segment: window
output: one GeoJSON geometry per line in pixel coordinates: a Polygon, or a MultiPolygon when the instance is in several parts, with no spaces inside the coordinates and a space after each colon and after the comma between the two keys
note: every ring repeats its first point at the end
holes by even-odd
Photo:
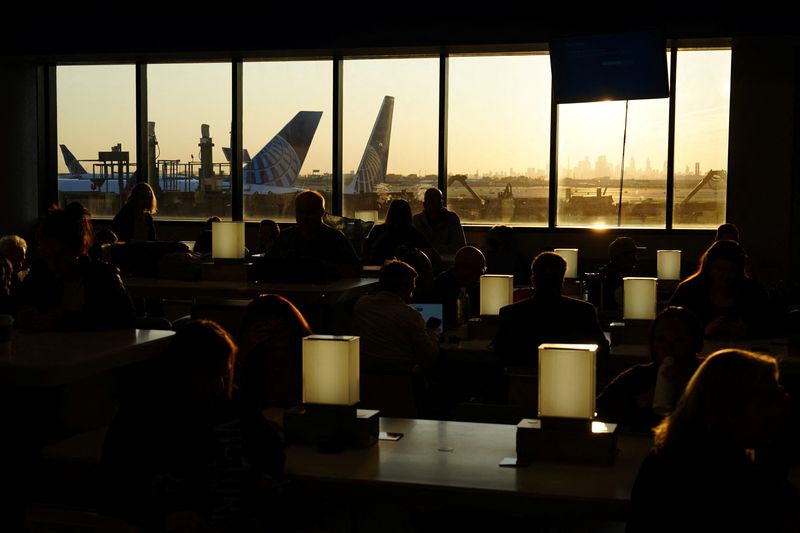
{"type": "Polygon", "coordinates": [[[629,101],[626,121],[626,101],[558,105],[558,191],[557,224],[561,226],[585,226],[666,227],[666,179],[668,151],[669,99],[658,99],[629,101]],[[624,149],[624,173],[623,168],[623,145],[624,149]]]}
{"type": "Polygon", "coordinates": [[[365,219],[374,217],[382,221],[391,199],[402,198],[410,202],[414,213],[421,211],[422,197],[426,188],[438,186],[438,118],[439,62],[437,58],[389,59],[346,60],[344,64],[343,105],[343,212],[345,216],[365,219]]]}
{"type": "Polygon", "coordinates": [[[205,63],[201,64],[148,64],[148,126],[154,127],[154,151],[148,150],[155,166],[151,171],[151,179],[160,191],[158,216],[169,218],[203,218],[215,216],[225,219],[231,217],[230,173],[222,148],[230,145],[231,115],[231,65],[227,63],[205,63]]]}
{"type": "Polygon", "coordinates": [[[675,132],[674,228],[714,228],[725,221],[726,207],[728,140],[731,50],[679,50],[676,75],[675,132]]]}
{"type": "Polygon", "coordinates": [[[456,212],[463,222],[538,225],[547,225],[548,205],[551,84],[549,57],[543,55],[451,57],[449,61],[448,134],[448,208],[456,212]]]}
{"type": "Polygon", "coordinates": [[[275,61],[245,63],[243,69],[243,143],[246,151],[243,155],[244,169],[243,173],[244,217],[251,220],[270,219],[294,222],[294,198],[298,190],[307,188],[319,191],[326,199],[326,205],[330,206],[332,178],[332,61],[275,61]],[[247,162],[252,157],[255,162],[247,162]]]}
{"type": "Polygon", "coordinates": [[[78,201],[84,204],[94,216],[113,216],[120,208],[120,191],[124,191],[136,168],[135,131],[135,67],[126,65],[98,65],[94,66],[61,66],[56,69],[57,97],[57,137],[59,146],[58,171],[58,184],[59,204],[63,206],[72,201],[78,201]]]}
{"type": "MultiPolygon", "coordinates": [[[[392,199],[403,198],[419,213],[425,189],[445,185],[449,206],[465,223],[546,226],[551,219],[560,227],[712,228],[725,221],[731,50],[689,49],[674,52],[674,117],[670,117],[670,99],[605,102],[552,105],[550,62],[546,52],[449,56],[447,64],[447,148],[439,154],[440,57],[354,57],[343,60],[341,86],[342,176],[334,176],[334,61],[313,59],[250,61],[243,64],[243,213],[232,213],[230,150],[233,69],[230,63],[147,64],[147,105],[149,126],[147,174],[159,194],[159,217],[198,220],[212,216],[292,222],[295,193],[309,187],[326,197],[329,212],[381,222],[392,199]],[[333,205],[333,187],[341,189],[341,205],[333,205]],[[670,122],[674,123],[674,151],[669,153],[670,122]],[[438,176],[440,162],[448,168],[448,177],[438,176]]],[[[137,168],[135,138],[135,67],[126,65],[57,67],[58,142],[60,146],[58,186],[60,203],[82,200],[96,216],[114,216],[137,168]]]]}

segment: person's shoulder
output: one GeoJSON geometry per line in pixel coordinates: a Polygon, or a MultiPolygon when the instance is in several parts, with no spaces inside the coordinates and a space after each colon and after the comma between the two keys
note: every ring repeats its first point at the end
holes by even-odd
{"type": "Polygon", "coordinates": [[[594,305],[589,302],[569,296],[561,295],[560,300],[559,298],[560,305],[571,309],[575,309],[587,312],[591,310],[593,313],[595,309],[594,305]]]}
{"type": "Polygon", "coordinates": [[[456,222],[460,224],[460,218],[457,213],[448,209],[446,211],[445,209],[446,215],[452,222],[456,222]]]}

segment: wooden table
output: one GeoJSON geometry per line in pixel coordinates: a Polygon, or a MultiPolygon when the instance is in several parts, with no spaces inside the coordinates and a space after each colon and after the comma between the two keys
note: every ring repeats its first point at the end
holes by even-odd
{"type": "Polygon", "coordinates": [[[11,341],[0,343],[0,386],[48,387],[61,385],[97,375],[147,359],[159,353],[167,346],[170,337],[174,335],[174,331],[148,330],[129,330],[64,332],[39,332],[27,330],[14,330],[11,341]]]}
{"type": "Polygon", "coordinates": [[[566,518],[572,516],[624,519],[628,508],[631,488],[642,461],[650,449],[651,439],[646,435],[619,435],[620,454],[612,467],[559,464],[543,462],[519,468],[499,467],[501,459],[515,456],[515,426],[506,425],[402,419],[381,419],[381,431],[402,432],[405,436],[397,442],[383,441],[368,449],[354,449],[335,454],[323,454],[310,447],[292,446],[287,448],[287,473],[294,480],[345,502],[395,502],[405,504],[444,504],[462,505],[499,512],[507,511],[566,518]]]}
{"type": "Polygon", "coordinates": [[[148,298],[186,300],[194,300],[198,297],[214,297],[234,299],[251,299],[261,294],[268,293],[280,294],[296,304],[318,303],[322,301],[330,303],[365,293],[377,287],[377,278],[348,278],[325,284],[260,282],[254,283],[243,281],[191,281],[151,278],[125,277],[124,282],[130,296],[148,298]]]}

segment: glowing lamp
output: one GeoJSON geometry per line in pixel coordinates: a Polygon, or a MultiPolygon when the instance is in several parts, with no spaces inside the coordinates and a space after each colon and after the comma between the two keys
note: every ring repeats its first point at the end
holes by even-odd
{"type": "Polygon", "coordinates": [[[657,278],[633,277],[625,277],[623,280],[624,284],[623,288],[624,294],[623,316],[625,319],[648,320],[654,319],[656,315],[657,278]]]}
{"type": "Polygon", "coordinates": [[[589,420],[594,417],[595,407],[596,354],[598,348],[597,344],[541,344],[539,348],[539,403],[538,408],[540,417],[549,417],[572,418],[589,420]]]}
{"type": "Polygon", "coordinates": [[[482,275],[480,279],[480,315],[499,315],[500,308],[513,303],[513,275],[482,275]]]}
{"type": "Polygon", "coordinates": [[[357,210],[354,215],[356,219],[359,219],[365,222],[369,222],[378,223],[378,210],[357,210]]]}
{"type": "Polygon", "coordinates": [[[566,261],[567,265],[565,276],[565,278],[578,278],[578,249],[555,249],[554,252],[562,257],[566,261]]]}
{"type": "Polygon", "coordinates": [[[212,258],[216,260],[218,259],[229,260],[237,260],[245,258],[245,226],[243,221],[235,221],[233,222],[214,222],[212,225],[212,258]]]}
{"type": "Polygon", "coordinates": [[[351,406],[359,401],[360,374],[359,355],[359,336],[312,335],[303,338],[303,403],[310,404],[344,405],[351,406]]]}
{"type": "Polygon", "coordinates": [[[681,262],[681,250],[657,250],[657,276],[659,280],[680,280],[681,262]]]}

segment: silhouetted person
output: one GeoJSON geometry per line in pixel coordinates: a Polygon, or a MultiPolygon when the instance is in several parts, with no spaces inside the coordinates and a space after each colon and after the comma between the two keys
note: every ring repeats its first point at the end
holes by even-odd
{"type": "Polygon", "coordinates": [[[14,274],[21,278],[23,273],[27,267],[26,263],[27,247],[27,243],[22,237],[15,235],[7,235],[0,238],[0,254],[11,262],[14,274]]]}
{"type": "Polygon", "coordinates": [[[529,282],[531,259],[520,254],[515,247],[513,228],[502,225],[498,225],[491,228],[488,234],[487,240],[488,248],[484,251],[487,265],[486,274],[495,274],[514,275],[514,285],[525,285],[529,282]]]}
{"type": "Polygon", "coordinates": [[[636,276],[637,253],[646,249],[637,245],[631,237],[622,236],[615,239],[608,247],[609,262],[599,269],[599,276],[594,280],[589,288],[590,301],[603,311],[617,311],[622,309],[622,299],[623,277],[636,276]]]}
{"type": "Polygon", "coordinates": [[[298,194],[295,200],[295,209],[296,225],[282,232],[276,242],[270,258],[278,260],[280,272],[278,276],[296,281],[329,281],[340,278],[357,277],[360,272],[360,261],[351,244],[341,232],[328,226],[323,223],[324,209],[324,197],[316,191],[307,190],[298,194]]]}
{"type": "Polygon", "coordinates": [[[360,297],[356,303],[353,315],[353,333],[360,336],[360,344],[362,369],[383,369],[386,365],[396,364],[398,369],[410,370],[415,364],[430,369],[438,354],[439,329],[427,328],[421,315],[408,305],[412,300],[417,274],[415,270],[407,264],[398,260],[391,260],[384,265],[380,272],[378,292],[360,297]]]}
{"type": "Polygon", "coordinates": [[[195,253],[208,254],[212,253],[212,243],[213,231],[212,227],[215,222],[222,222],[219,216],[212,216],[207,219],[201,232],[197,237],[194,244],[193,250],[195,253]]]}
{"type": "Polygon", "coordinates": [[[255,253],[262,254],[269,253],[272,249],[281,232],[279,224],[271,219],[264,219],[259,223],[258,240],[258,245],[255,253]]]}
{"type": "Polygon", "coordinates": [[[386,261],[397,257],[397,249],[401,246],[422,251],[428,258],[436,271],[441,262],[440,256],[423,234],[412,225],[412,215],[410,205],[404,199],[394,199],[390,204],[384,223],[373,227],[364,245],[364,264],[381,265],[386,261]]]}
{"type": "Polygon", "coordinates": [[[133,328],[134,309],[116,268],[91,258],[87,255],[91,245],[93,233],[89,213],[80,203],[73,202],[64,209],[54,208],[45,217],[38,230],[38,239],[40,259],[34,262],[20,289],[17,326],[45,330],[62,329],[102,329],[133,328]]]}
{"type": "Polygon", "coordinates": [[[671,305],[684,307],[693,312],[703,323],[706,335],[733,338],[760,336],[770,333],[772,313],[767,294],[759,284],[745,275],[746,256],[740,245],[734,241],[722,240],[712,244],[703,255],[698,271],[682,282],[678,286],[669,303],[671,305]]]}
{"type": "Polygon", "coordinates": [[[114,232],[111,229],[105,228],[95,232],[92,246],[89,253],[93,260],[107,262],[107,260],[105,251],[111,246],[118,242],[118,238],[114,232]]]}
{"type": "Polygon", "coordinates": [[[690,312],[682,308],[669,307],[658,314],[652,325],[650,333],[650,354],[652,362],[633,366],[623,372],[607,385],[598,397],[596,403],[597,418],[605,422],[618,423],[622,429],[644,432],[648,432],[655,426],[672,410],[689,380],[701,362],[698,356],[703,346],[703,328],[698,319],[690,312]],[[660,386],[656,385],[663,364],[663,369],[660,386]],[[659,398],[655,398],[658,389],[659,398]]]}
{"type": "Polygon", "coordinates": [[[199,320],[189,322],[177,331],[161,364],[144,376],[140,387],[147,392],[123,402],[108,432],[103,452],[103,461],[107,482],[105,494],[111,511],[147,531],[253,531],[258,517],[270,516],[273,524],[278,512],[269,505],[274,502],[274,486],[283,477],[284,455],[282,442],[258,411],[239,401],[233,387],[236,347],[226,332],[214,322],[199,320]]]}
{"type": "Polygon", "coordinates": [[[797,531],[796,509],[798,504],[796,491],[788,486],[780,469],[770,464],[775,446],[784,432],[788,413],[788,400],[778,383],[778,366],[775,358],[740,350],[722,350],[711,355],[702,363],[690,381],[674,412],[656,428],[654,448],[642,465],[632,490],[628,532],[721,531],[797,531]]]}
{"type": "Polygon", "coordinates": [[[577,343],[598,345],[598,360],[604,359],[608,353],[608,343],[601,329],[594,306],[588,302],[560,295],[566,269],[566,262],[562,257],[552,252],[543,252],[534,259],[531,266],[531,282],[535,289],[532,297],[501,308],[499,315],[499,329],[494,341],[495,349],[506,364],[512,366],[536,366],[538,358],[538,346],[543,343],[577,343]]]}
{"type": "Polygon", "coordinates": [[[149,184],[142,182],[137,184],[132,188],[126,202],[114,218],[112,222],[112,229],[121,242],[140,241],[151,241],[156,240],[156,232],[152,216],[157,212],[157,201],[153,190],[149,184]]]}
{"type": "Polygon", "coordinates": [[[251,301],[246,310],[240,328],[240,348],[238,362],[238,382],[246,399],[259,409],[269,407],[288,408],[302,404],[302,338],[313,334],[306,320],[300,312],[289,300],[274,294],[263,294],[251,301]]]}
{"type": "Polygon", "coordinates": [[[724,240],[731,240],[739,243],[739,232],[737,227],[732,223],[723,223],[717,228],[715,236],[715,241],[724,240]]]}
{"type": "Polygon", "coordinates": [[[440,254],[454,254],[462,247],[466,245],[466,241],[460,220],[457,214],[445,208],[442,192],[435,188],[430,188],[424,193],[423,212],[413,216],[413,224],[440,254]]]}
{"type": "Polygon", "coordinates": [[[457,312],[457,299],[463,287],[470,299],[470,307],[469,312],[470,316],[478,316],[480,308],[480,276],[484,274],[486,269],[486,262],[483,253],[477,248],[470,246],[464,246],[456,253],[453,267],[445,271],[435,279],[434,286],[436,301],[443,304],[443,319],[446,326],[456,326],[458,321],[457,312]]]}

